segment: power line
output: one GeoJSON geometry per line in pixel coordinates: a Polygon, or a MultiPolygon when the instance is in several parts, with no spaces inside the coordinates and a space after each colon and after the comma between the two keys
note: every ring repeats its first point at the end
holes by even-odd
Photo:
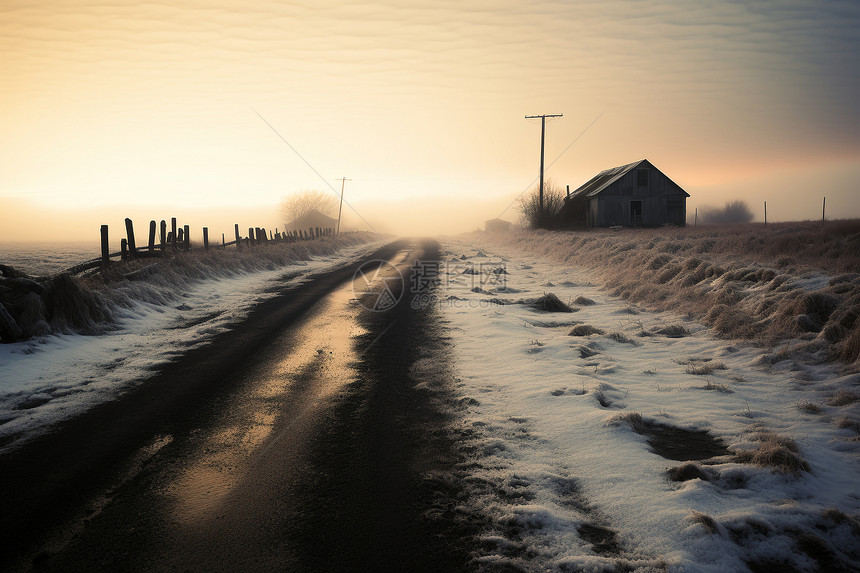
{"type": "MultiPolygon", "coordinates": [[[[325,183],[333,193],[337,194],[337,193],[333,186],[295,149],[272,124],[267,121],[256,109],[252,108],[254,112],[290,149],[325,183]]],[[[378,235],[380,235],[360,213],[348,202],[346,202],[347,206],[366,224],[371,231],[378,235]]]]}
{"type": "MultiPolygon", "coordinates": [[[[569,143],[565,148],[549,165],[549,169],[594,125],[605,112],[607,110],[604,110],[569,143]]],[[[538,178],[534,178],[530,182],[511,203],[501,211],[497,218],[501,218],[531,187],[538,178]]]]}
{"type": "Polygon", "coordinates": [[[543,215],[544,176],[544,161],[545,139],[545,126],[547,117],[563,117],[563,114],[543,114],[541,115],[525,116],[526,119],[532,119],[541,118],[541,143],[540,166],[540,176],[539,199],[539,217],[543,215]]]}

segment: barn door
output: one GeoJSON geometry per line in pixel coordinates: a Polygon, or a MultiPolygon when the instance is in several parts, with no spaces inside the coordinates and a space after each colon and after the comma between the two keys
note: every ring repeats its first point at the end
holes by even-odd
{"type": "Polygon", "coordinates": [[[642,201],[630,201],[630,225],[634,227],[642,226],[642,201]]]}

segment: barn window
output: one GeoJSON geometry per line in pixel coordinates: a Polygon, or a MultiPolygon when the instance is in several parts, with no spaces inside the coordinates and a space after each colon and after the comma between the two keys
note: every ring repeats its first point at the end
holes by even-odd
{"type": "Polygon", "coordinates": [[[649,169],[637,169],[637,186],[648,186],[649,182],[649,169]]]}

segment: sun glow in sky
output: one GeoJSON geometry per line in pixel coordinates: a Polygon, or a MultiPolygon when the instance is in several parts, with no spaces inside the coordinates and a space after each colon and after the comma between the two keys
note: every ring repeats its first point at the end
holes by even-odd
{"type": "MultiPolygon", "coordinates": [[[[690,2],[685,0],[603,0],[565,1],[473,0],[414,2],[184,0],[176,3],[5,0],[0,7],[0,59],[0,240],[22,239],[25,223],[53,229],[45,238],[97,238],[98,225],[137,215],[143,222],[181,214],[196,224],[228,224],[232,217],[242,227],[280,225],[277,206],[283,196],[305,189],[341,189],[337,178],[347,176],[346,199],[376,230],[406,233],[473,230],[492,217],[518,220],[516,207],[504,211],[538,176],[540,124],[524,115],[562,112],[565,117],[548,122],[546,146],[549,179],[576,188],[600,170],[647,158],[691,194],[687,210],[743,198],[755,208],[767,199],[769,220],[816,219],[825,195],[831,218],[860,217],[860,4],[855,0],[787,0],[690,2]]],[[[365,225],[348,209],[352,224],[365,225]]]]}

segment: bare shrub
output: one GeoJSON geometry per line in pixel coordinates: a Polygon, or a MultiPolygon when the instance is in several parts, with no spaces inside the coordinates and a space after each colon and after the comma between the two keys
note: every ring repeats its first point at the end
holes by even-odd
{"type": "Polygon", "coordinates": [[[327,216],[332,216],[337,213],[338,203],[337,199],[333,194],[329,192],[318,190],[304,190],[288,196],[283,199],[280,206],[282,218],[285,224],[299,219],[309,214],[313,211],[317,211],[327,216]]]}
{"type": "Polygon", "coordinates": [[[520,210],[528,226],[534,229],[547,229],[556,227],[558,223],[557,216],[564,202],[565,196],[560,187],[556,186],[550,179],[544,182],[543,199],[543,204],[541,205],[539,185],[520,199],[519,204],[520,210]]]}
{"type": "Polygon", "coordinates": [[[713,224],[725,224],[748,223],[754,219],[754,215],[746,202],[739,200],[728,202],[722,209],[713,207],[702,207],[700,217],[704,223],[713,224]]]}

